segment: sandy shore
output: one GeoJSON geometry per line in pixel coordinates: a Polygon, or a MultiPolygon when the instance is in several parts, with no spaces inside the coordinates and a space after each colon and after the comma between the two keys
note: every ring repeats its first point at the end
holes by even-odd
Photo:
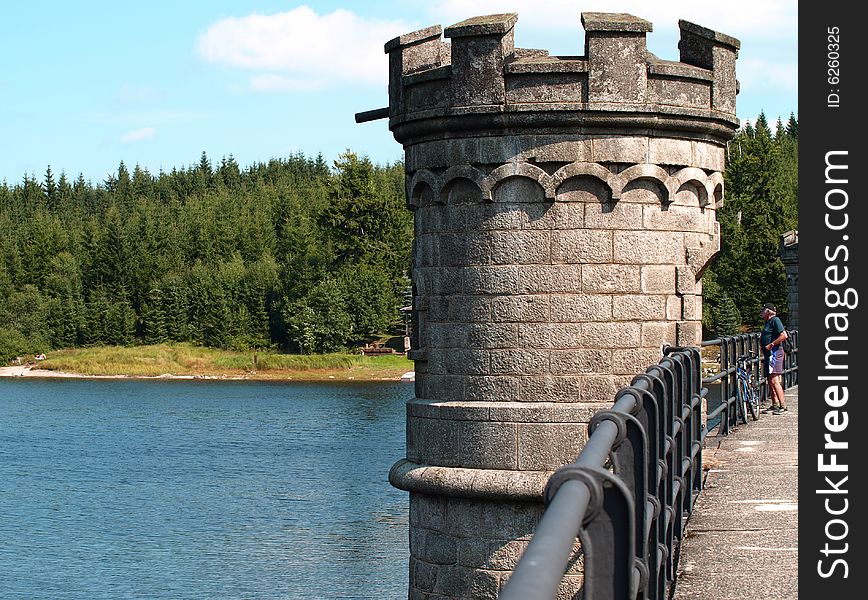
{"type": "MultiPolygon", "coordinates": [[[[89,378],[112,379],[128,379],[134,377],[126,375],[87,375],[44,369],[40,369],[31,365],[24,365],[22,366],[14,366],[0,367],[0,377],[43,377],[66,378],[89,378]]],[[[166,374],[154,377],[139,377],[150,379],[184,379],[205,378],[189,375],[176,375],[166,374]]]]}
{"type": "MultiPolygon", "coordinates": [[[[232,376],[224,375],[220,376],[206,375],[182,375],[164,374],[156,376],[105,375],[86,375],[38,368],[31,365],[24,365],[20,366],[12,366],[0,367],[0,377],[74,378],[101,379],[184,379],[188,380],[201,379],[241,380],[250,379],[258,379],[254,376],[232,376]]],[[[415,374],[412,370],[405,373],[400,377],[399,381],[411,382],[415,380],[415,374]]],[[[287,377],[286,380],[293,380],[293,377],[287,377]]],[[[333,375],[327,379],[336,379],[333,375]]],[[[355,377],[349,377],[351,381],[355,377]]]]}

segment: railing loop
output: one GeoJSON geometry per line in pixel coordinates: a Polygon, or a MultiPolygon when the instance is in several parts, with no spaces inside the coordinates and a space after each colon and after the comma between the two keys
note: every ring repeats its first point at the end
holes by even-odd
{"type": "Polygon", "coordinates": [[[614,449],[618,447],[627,437],[627,432],[626,415],[614,410],[601,410],[593,415],[588,424],[587,430],[589,436],[593,434],[594,430],[604,421],[608,421],[614,423],[617,428],[617,435],[612,447],[614,449]]]}
{"type": "Polygon", "coordinates": [[[603,504],[603,491],[602,482],[594,468],[572,463],[558,468],[549,479],[545,488],[543,497],[546,507],[550,504],[562,485],[569,481],[578,481],[584,484],[590,495],[588,506],[583,519],[583,524],[595,518],[602,508],[603,504]]]}

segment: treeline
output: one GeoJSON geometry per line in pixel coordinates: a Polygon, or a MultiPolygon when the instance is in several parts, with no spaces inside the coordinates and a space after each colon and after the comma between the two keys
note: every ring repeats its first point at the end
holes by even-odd
{"type": "Polygon", "coordinates": [[[412,241],[412,216],[404,204],[403,164],[380,166],[347,150],[331,167],[319,156],[312,159],[301,154],[241,168],[231,156],[214,166],[204,152],[196,165],[154,175],[137,166],[131,172],[122,162],[115,173],[96,186],[80,177],[72,181],[47,169],[41,180],[26,175],[19,185],[0,184],[0,360],[59,348],[179,341],[230,349],[276,348],[305,353],[336,351],[390,332],[401,332],[399,307],[405,302],[412,241]]]}
{"type": "Polygon", "coordinates": [[[725,177],[725,198],[723,208],[716,213],[721,226],[721,251],[703,275],[703,323],[706,336],[738,334],[744,327],[755,328],[760,325],[759,309],[765,301],[775,303],[783,320],[787,323],[787,285],[785,268],[780,258],[781,236],[788,230],[798,229],[798,120],[792,113],[785,124],[779,117],[773,131],[762,112],[754,124],[747,123],[728,144],[725,177]]]}

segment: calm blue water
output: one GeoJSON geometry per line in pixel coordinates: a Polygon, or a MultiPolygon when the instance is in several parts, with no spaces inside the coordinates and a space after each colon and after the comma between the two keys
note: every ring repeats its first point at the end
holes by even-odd
{"type": "Polygon", "coordinates": [[[405,402],[414,394],[411,383],[342,384],[97,380],[0,380],[0,597],[4,599],[184,599],[407,598],[407,494],[391,487],[386,479],[390,466],[405,454],[405,402]]]}

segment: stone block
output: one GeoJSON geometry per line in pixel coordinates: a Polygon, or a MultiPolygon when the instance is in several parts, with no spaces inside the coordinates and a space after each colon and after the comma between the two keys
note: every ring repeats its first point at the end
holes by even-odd
{"type": "Polygon", "coordinates": [[[691,322],[681,322],[677,323],[677,337],[676,341],[679,346],[698,346],[702,340],[702,329],[701,322],[697,321],[693,321],[691,322]]]}
{"type": "Polygon", "coordinates": [[[636,230],[643,229],[643,207],[639,204],[619,201],[615,203],[584,203],[585,213],[584,219],[585,227],[589,229],[619,229],[636,230]]]}
{"type": "Polygon", "coordinates": [[[641,291],[641,273],[639,265],[615,264],[604,264],[600,265],[584,265],[582,275],[582,288],[584,292],[589,294],[608,293],[635,293],[641,291]]]}
{"type": "Polygon", "coordinates": [[[614,231],[613,236],[614,262],[628,264],[683,264],[685,259],[685,250],[683,234],[676,232],[642,231],[614,231]]]}
{"type": "Polygon", "coordinates": [[[641,326],[641,346],[646,347],[661,347],[665,344],[671,345],[675,345],[676,335],[676,324],[664,322],[644,322],[641,326]]]}
{"type": "Polygon", "coordinates": [[[682,299],[682,319],[689,321],[702,321],[702,300],[701,296],[695,295],[685,295],[682,299]]]}
{"type": "Polygon", "coordinates": [[[661,104],[668,103],[698,108],[708,108],[711,104],[711,81],[677,79],[668,77],[655,77],[648,80],[648,93],[650,102],[661,104]]]}
{"type": "Polygon", "coordinates": [[[466,348],[470,345],[468,336],[469,332],[469,328],[466,324],[454,323],[439,323],[433,322],[429,324],[428,335],[428,348],[466,348]]]}
{"type": "MultiPolygon", "coordinates": [[[[449,321],[456,321],[462,323],[487,322],[492,320],[492,301],[489,297],[465,295],[456,295],[448,298],[448,305],[447,312],[449,321]]],[[[434,301],[432,297],[432,306],[434,301]]]]}
{"type": "Polygon", "coordinates": [[[701,294],[701,289],[697,289],[698,284],[694,270],[689,265],[678,265],[676,268],[676,293],[681,294],[691,294],[696,293],[701,294]]]}
{"type": "Polygon", "coordinates": [[[455,220],[460,222],[461,226],[470,231],[511,230],[517,230],[521,228],[524,219],[522,210],[520,206],[513,204],[489,203],[480,203],[462,206],[464,210],[455,213],[455,220]]]}
{"type": "Polygon", "coordinates": [[[440,78],[423,81],[419,81],[412,85],[408,85],[404,86],[404,94],[405,110],[408,112],[421,111],[447,107],[450,100],[450,89],[448,80],[440,78]]]}
{"type": "Polygon", "coordinates": [[[466,567],[481,568],[488,567],[490,563],[491,552],[489,540],[482,540],[462,538],[459,542],[458,549],[458,564],[466,567]]]}
{"type": "Polygon", "coordinates": [[[545,190],[537,180],[523,175],[518,175],[505,178],[499,181],[493,190],[493,202],[498,203],[525,204],[543,203],[546,198],[546,194],[545,190]]]}
{"type": "Polygon", "coordinates": [[[645,226],[648,230],[687,232],[707,233],[713,229],[714,215],[712,211],[701,210],[698,206],[698,198],[692,191],[682,191],[675,195],[675,201],[665,208],[655,205],[645,205],[643,218],[645,226]],[[683,206],[685,196],[693,206],[683,206]]]}
{"type": "Polygon", "coordinates": [[[692,166],[693,162],[693,146],[691,141],[672,138],[659,138],[653,137],[649,139],[649,162],[653,164],[664,165],[692,166]]]}
{"type": "Polygon", "coordinates": [[[435,267],[426,270],[431,283],[431,293],[435,295],[451,295],[461,293],[463,288],[462,269],[443,267],[435,267]]]}
{"type": "Polygon", "coordinates": [[[641,292],[649,294],[670,294],[676,292],[676,267],[673,265],[650,265],[641,267],[641,292]]]}
{"type": "Polygon", "coordinates": [[[528,403],[551,402],[563,403],[570,402],[576,402],[580,399],[582,386],[582,378],[578,376],[567,376],[538,375],[518,377],[519,387],[519,401],[528,403]]]}
{"type": "Polygon", "coordinates": [[[422,527],[438,531],[444,530],[446,526],[446,501],[443,497],[430,496],[418,494],[411,494],[409,502],[410,525],[418,527],[422,527]]]}
{"type": "Polygon", "coordinates": [[[566,265],[519,265],[518,269],[519,285],[519,293],[523,294],[580,292],[582,288],[582,265],[574,264],[566,265]]]}
{"type": "Polygon", "coordinates": [[[457,467],[460,463],[458,422],[435,419],[427,419],[412,417],[408,417],[407,432],[407,458],[412,461],[434,465],[457,467]]]}
{"type": "Polygon", "coordinates": [[[548,321],[550,313],[550,298],[545,295],[522,295],[518,296],[497,297],[492,300],[493,308],[492,313],[494,322],[543,322],[548,321]]]}
{"type": "Polygon", "coordinates": [[[469,468],[490,469],[515,469],[517,464],[516,425],[511,423],[465,421],[460,424],[460,466],[469,468]]]}
{"type": "Polygon", "coordinates": [[[612,299],[610,295],[595,294],[574,295],[551,295],[551,318],[552,322],[571,323],[579,323],[592,321],[603,322],[611,320],[612,316],[612,299]]]}
{"type": "Polygon", "coordinates": [[[505,541],[521,538],[529,535],[534,531],[542,512],[542,503],[526,503],[518,504],[503,502],[489,502],[457,498],[449,501],[447,520],[447,532],[460,538],[495,540],[505,541]]]}
{"type": "Polygon", "coordinates": [[[523,349],[519,350],[491,350],[491,373],[497,375],[501,374],[508,375],[530,375],[546,373],[549,371],[549,353],[545,350],[536,350],[523,349]]]}
{"type": "Polygon", "coordinates": [[[490,242],[492,263],[499,265],[524,264],[544,264],[550,262],[550,255],[551,239],[548,231],[541,231],[523,230],[521,231],[500,231],[491,233],[490,242]]]}
{"type": "Polygon", "coordinates": [[[507,103],[518,104],[549,102],[582,102],[587,92],[587,77],[576,73],[549,73],[542,76],[538,74],[512,74],[506,80],[507,103]]]}
{"type": "Polygon", "coordinates": [[[476,233],[441,234],[436,240],[437,249],[434,253],[440,266],[455,267],[486,265],[491,264],[491,239],[489,235],[476,233]]]}
{"type": "Polygon", "coordinates": [[[582,229],[580,230],[560,230],[552,232],[552,263],[604,263],[611,262],[613,254],[612,237],[612,232],[608,231],[582,229]]]}
{"type": "Polygon", "coordinates": [[[465,344],[471,348],[483,348],[487,349],[502,348],[514,348],[519,346],[519,326],[514,323],[479,323],[477,324],[460,324],[456,326],[464,333],[465,344]]]}
{"type": "Polygon", "coordinates": [[[576,349],[567,351],[552,351],[550,355],[551,371],[552,375],[611,374],[613,351],[606,349],[576,349]]]}
{"type": "Polygon", "coordinates": [[[503,543],[494,542],[490,544],[490,550],[488,559],[484,566],[490,569],[505,571],[510,571],[514,570],[529,543],[527,540],[516,540],[503,543]]]}
{"type": "Polygon", "coordinates": [[[648,163],[648,138],[643,136],[634,136],[624,135],[617,136],[596,137],[592,139],[593,162],[610,163],[648,163]]]}
{"type": "Polygon", "coordinates": [[[456,348],[454,349],[442,350],[438,353],[444,355],[443,362],[445,366],[445,372],[458,375],[483,375],[488,373],[489,369],[489,351],[480,349],[468,349],[456,348]]]}
{"type": "Polygon", "coordinates": [[[645,32],[651,31],[651,24],[646,21],[627,15],[612,13],[582,13],[582,22],[586,30],[585,45],[589,65],[588,102],[606,102],[617,103],[645,101],[647,84],[646,47],[645,32]],[[621,26],[614,22],[626,19],[630,19],[629,30],[619,30],[621,26]],[[606,22],[598,30],[596,22],[606,22]],[[643,22],[642,28],[636,27],[636,22],[643,22]]]}
{"type": "Polygon", "coordinates": [[[410,553],[417,559],[430,564],[441,565],[452,565],[457,563],[458,555],[458,543],[456,539],[443,533],[423,528],[410,528],[410,553]]]}
{"type": "Polygon", "coordinates": [[[455,106],[474,106],[490,104],[503,104],[505,100],[505,86],[503,76],[504,61],[514,51],[513,27],[517,18],[516,14],[475,17],[449,27],[444,32],[444,37],[451,38],[452,88],[452,101],[455,106]]]}
{"type": "Polygon", "coordinates": [[[519,347],[523,348],[546,349],[561,349],[580,348],[582,344],[582,335],[581,324],[573,323],[522,323],[519,328],[519,347]]]}
{"type": "Polygon", "coordinates": [[[634,348],[618,350],[613,352],[613,358],[612,362],[613,372],[618,375],[633,376],[640,373],[644,373],[649,366],[657,364],[662,357],[661,346],[650,348],[634,348]]]}
{"type": "Polygon", "coordinates": [[[613,319],[617,321],[657,321],[666,318],[666,304],[667,296],[663,295],[646,295],[616,296],[613,297],[613,319]]]}
{"type": "MultiPolygon", "coordinates": [[[[417,398],[433,400],[439,402],[461,399],[460,394],[464,381],[464,376],[458,375],[446,374],[445,367],[438,358],[433,361],[427,361],[426,366],[427,372],[423,380],[423,386],[417,386],[417,398]]],[[[435,348],[430,355],[437,357],[445,353],[435,348]]],[[[418,382],[418,362],[417,364],[417,384],[418,382]]]]}
{"type": "Polygon", "coordinates": [[[601,323],[583,323],[584,346],[590,348],[625,348],[638,347],[641,328],[639,322],[605,322],[601,323]]]}
{"type": "Polygon", "coordinates": [[[468,401],[492,402],[508,400],[517,400],[519,396],[519,378],[507,376],[490,376],[469,376],[465,378],[464,383],[463,398],[468,401]]]}
{"type": "Polygon", "coordinates": [[[679,321],[681,318],[683,307],[682,298],[678,296],[668,296],[666,302],[666,319],[672,321],[679,321]]]}
{"type": "Polygon", "coordinates": [[[571,139],[564,136],[545,136],[541,135],[525,138],[527,141],[522,144],[522,155],[525,160],[533,160],[540,163],[551,162],[585,162],[591,160],[591,139],[571,139]]]}
{"type": "Polygon", "coordinates": [[[582,386],[581,402],[587,402],[604,403],[608,402],[610,407],[614,401],[616,392],[630,383],[631,377],[627,375],[600,375],[596,376],[585,376],[582,386]]]}
{"type": "Polygon", "coordinates": [[[540,205],[529,205],[526,214],[526,220],[522,227],[529,228],[566,229],[581,229],[584,225],[584,203],[566,202],[548,202],[540,205]]]}
{"type": "Polygon", "coordinates": [[[518,290],[518,269],[514,266],[495,265],[491,266],[471,267],[460,269],[464,280],[464,291],[469,294],[515,294],[518,290]]]}
{"type": "Polygon", "coordinates": [[[702,169],[719,172],[723,172],[725,167],[725,148],[718,144],[696,140],[692,142],[694,146],[692,165],[702,169]]]}
{"type": "Polygon", "coordinates": [[[443,206],[437,205],[423,206],[414,212],[414,224],[416,235],[442,232],[445,228],[445,222],[447,215],[443,206]]]}
{"type": "Polygon", "coordinates": [[[436,583],[439,570],[439,566],[416,559],[411,556],[410,563],[410,599],[427,600],[431,597],[425,592],[430,592],[434,590],[436,583]]]}
{"type": "Polygon", "coordinates": [[[586,439],[586,424],[562,423],[554,424],[532,423],[527,423],[518,425],[518,470],[553,470],[565,464],[575,461],[586,439]]]}

